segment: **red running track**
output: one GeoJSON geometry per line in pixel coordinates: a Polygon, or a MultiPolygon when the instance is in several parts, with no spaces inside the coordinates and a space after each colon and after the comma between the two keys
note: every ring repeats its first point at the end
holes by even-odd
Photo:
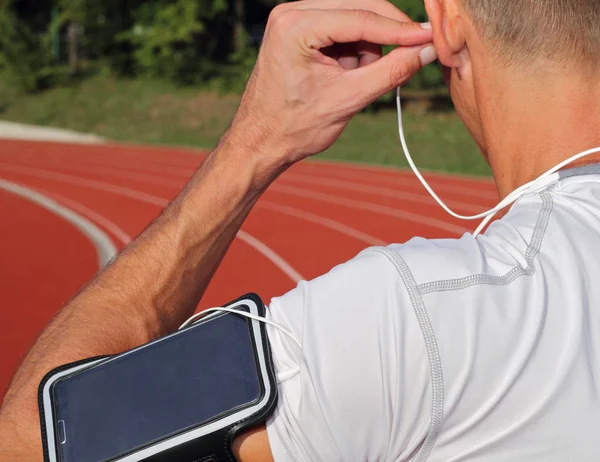
{"type": "MultiPolygon", "coordinates": [[[[0,140],[0,210],[3,224],[0,228],[0,290],[2,302],[0,316],[0,402],[12,374],[42,329],[77,289],[94,275],[104,260],[143,230],[178,192],[202,161],[203,155],[182,149],[141,147],[124,145],[77,145],[0,140]]],[[[248,218],[225,258],[199,307],[215,306],[250,291],[257,292],[266,301],[293,288],[299,280],[317,277],[369,246],[406,241],[415,236],[431,238],[455,238],[475,227],[477,223],[455,220],[438,207],[409,171],[347,164],[305,161],[289,170],[266,192],[248,218]]],[[[496,204],[497,194],[491,181],[430,173],[430,183],[452,208],[465,214],[475,214],[496,204]]]]}

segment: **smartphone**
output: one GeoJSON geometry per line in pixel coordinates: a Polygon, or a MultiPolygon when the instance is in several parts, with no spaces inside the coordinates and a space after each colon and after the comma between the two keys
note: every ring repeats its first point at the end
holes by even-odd
{"type": "MultiPolygon", "coordinates": [[[[41,389],[46,433],[45,438],[47,461],[55,462],[141,461],[173,450],[192,441],[200,441],[203,436],[225,429],[232,430],[238,422],[249,421],[248,417],[265,414],[266,407],[272,407],[276,391],[272,364],[264,324],[234,313],[213,313],[182,330],[123,354],[60,370],[46,378],[41,389]]],[[[264,307],[257,297],[246,297],[228,307],[264,317],[264,307]]]]}

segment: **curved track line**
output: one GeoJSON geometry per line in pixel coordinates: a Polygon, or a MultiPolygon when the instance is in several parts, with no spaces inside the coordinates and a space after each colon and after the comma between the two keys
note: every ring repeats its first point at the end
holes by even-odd
{"type": "Polygon", "coordinates": [[[77,172],[92,174],[103,174],[122,179],[131,180],[164,186],[177,188],[179,191],[191,177],[186,177],[181,180],[167,179],[162,176],[158,176],[158,172],[155,170],[151,173],[140,173],[139,170],[135,171],[133,169],[127,172],[123,172],[122,166],[94,166],[92,169],[85,166],[78,166],[68,165],[65,169],[77,172]]]}
{"type": "Polygon", "coordinates": [[[35,188],[35,190],[61,203],[85,216],[103,227],[110,232],[126,246],[132,239],[129,235],[113,222],[104,216],[100,214],[78,202],[74,201],[56,193],[43,190],[44,189],[35,188]]]}
{"type": "MultiPolygon", "coordinates": [[[[100,157],[104,159],[101,165],[106,165],[104,161],[107,156],[113,159],[126,157],[130,161],[143,160],[137,167],[143,169],[149,162],[162,172],[180,173],[186,176],[194,173],[200,165],[205,157],[206,152],[190,151],[179,149],[171,149],[168,153],[168,160],[165,159],[165,149],[155,148],[149,148],[145,146],[112,144],[103,146],[103,149],[93,149],[84,151],[85,156],[79,156],[81,160],[86,160],[91,163],[98,164],[100,157]]],[[[397,185],[398,180],[411,181],[405,185],[412,189],[417,188],[416,194],[422,191],[422,187],[408,168],[390,165],[386,166],[381,166],[364,163],[346,162],[316,158],[304,162],[294,167],[303,173],[314,174],[316,169],[320,173],[335,177],[340,175],[346,179],[350,176],[363,179],[371,185],[376,178],[376,186],[386,182],[397,185]]],[[[436,183],[440,180],[443,184],[435,184],[435,190],[464,194],[468,196],[475,194],[479,197],[486,197],[490,200],[498,202],[498,198],[495,190],[489,193],[483,189],[494,188],[493,182],[485,177],[451,174],[443,172],[426,171],[426,176],[436,183]]],[[[69,156],[75,154],[73,146],[64,144],[58,144],[63,152],[53,154],[69,156]]],[[[37,143],[21,143],[21,147],[37,143]]]]}
{"type": "MultiPolygon", "coordinates": [[[[409,187],[412,191],[408,191],[389,188],[381,188],[381,178],[373,181],[373,175],[367,172],[348,171],[342,172],[326,164],[317,167],[320,174],[314,175],[314,163],[304,163],[296,165],[294,171],[299,173],[288,172],[280,179],[284,181],[296,177],[310,178],[310,182],[319,183],[343,189],[354,189],[360,192],[370,192],[386,196],[400,198],[430,205],[436,205],[431,197],[417,180],[411,172],[398,172],[398,178],[394,179],[388,178],[383,182],[396,185],[402,180],[405,187],[409,187]],[[356,182],[344,181],[344,179],[350,180],[354,179],[356,182]]],[[[167,173],[188,180],[196,172],[198,167],[187,169],[183,168],[169,169],[165,163],[150,162],[146,161],[142,164],[132,167],[131,165],[115,164],[114,160],[125,160],[112,155],[111,158],[94,159],[82,158],[78,159],[81,164],[91,166],[100,171],[107,168],[115,168],[134,172],[141,175],[146,174],[167,173]]],[[[462,185],[435,184],[435,190],[438,191],[470,197],[474,195],[485,200],[498,201],[497,193],[493,192],[482,191],[481,187],[462,185]]],[[[465,211],[479,212],[485,207],[481,205],[469,204],[463,201],[446,199],[453,207],[465,209],[465,211]]],[[[435,174],[432,178],[436,178],[435,174]]]]}
{"type": "Polygon", "coordinates": [[[356,239],[372,246],[385,246],[389,244],[375,237],[357,230],[351,227],[334,220],[317,215],[292,207],[286,206],[272,202],[263,199],[256,204],[257,207],[269,209],[275,211],[326,227],[356,239]]]}
{"type": "MultiPolygon", "coordinates": [[[[407,173],[414,175],[409,166],[401,166],[390,164],[383,165],[357,161],[349,161],[321,158],[314,158],[310,160],[312,164],[322,164],[334,167],[341,167],[350,170],[368,171],[388,173],[407,173]]],[[[419,168],[424,174],[429,176],[444,179],[458,180],[463,183],[467,183],[494,184],[491,179],[484,176],[474,175],[468,174],[452,173],[422,168],[419,168]]]]}
{"type": "MultiPolygon", "coordinates": [[[[356,239],[369,245],[380,246],[384,246],[388,244],[387,242],[334,220],[318,215],[295,208],[263,200],[257,202],[257,207],[269,209],[273,211],[291,216],[326,227],[356,239]]],[[[110,167],[103,167],[93,171],[84,168],[68,167],[72,170],[79,171],[85,173],[104,173],[116,178],[131,179],[152,184],[178,188],[182,188],[185,183],[159,177],[155,175],[138,173],[125,173],[110,167]]],[[[4,167],[1,163],[0,167],[4,167]]]]}
{"type": "Polygon", "coordinates": [[[306,279],[301,275],[285,260],[264,243],[253,236],[242,230],[240,230],[236,236],[261,253],[272,262],[291,279],[296,283],[306,279]]]}
{"type": "MultiPolygon", "coordinates": [[[[166,160],[163,151],[159,148],[130,144],[111,144],[106,146],[118,150],[119,155],[131,158],[142,159],[144,163],[149,160],[158,166],[185,170],[189,168],[197,169],[210,150],[175,148],[171,151],[176,151],[177,158],[173,157],[174,152],[170,152],[166,160]]],[[[373,173],[397,174],[415,179],[414,175],[408,166],[380,165],[363,162],[337,160],[317,157],[309,159],[299,165],[306,166],[315,166],[320,169],[325,169],[338,171],[343,170],[349,172],[361,172],[366,176],[371,177],[373,173]]],[[[425,169],[421,169],[426,176],[432,179],[449,180],[455,184],[470,185],[474,187],[475,191],[480,191],[480,186],[493,186],[493,181],[483,176],[452,173],[425,169]]]]}
{"type": "MultiPolygon", "coordinates": [[[[373,172],[357,170],[353,171],[336,169],[331,165],[315,166],[315,162],[295,165],[295,171],[321,178],[334,178],[352,181],[359,181],[363,184],[385,184],[396,187],[400,183],[405,187],[409,187],[416,193],[425,192],[423,186],[410,170],[387,171],[378,172],[384,174],[389,173],[395,175],[376,175],[377,172],[373,172]]],[[[452,194],[457,194],[462,196],[471,197],[475,194],[485,200],[498,201],[498,196],[491,181],[486,183],[478,184],[463,182],[460,177],[454,178],[450,175],[442,176],[428,171],[425,176],[437,192],[452,194]]]]}
{"type": "MultiPolygon", "coordinates": [[[[432,206],[436,206],[433,200],[426,192],[423,187],[410,172],[395,171],[395,178],[375,178],[372,172],[353,171],[336,169],[331,165],[324,163],[315,167],[315,163],[305,163],[295,166],[293,170],[282,176],[281,181],[294,180],[351,190],[376,194],[402,199],[432,206]],[[404,189],[381,187],[382,183],[397,186],[401,182],[404,189]]],[[[109,152],[101,158],[78,157],[78,163],[88,170],[93,166],[95,172],[100,173],[108,168],[116,168],[120,170],[121,176],[125,175],[122,171],[131,171],[140,178],[145,174],[171,174],[187,180],[197,171],[197,166],[193,169],[178,168],[169,172],[168,164],[149,161],[132,166],[131,159],[124,159],[120,156],[109,152]]],[[[498,203],[498,193],[485,191],[475,185],[467,186],[462,181],[462,187],[456,184],[435,184],[435,191],[471,198],[475,195],[478,199],[498,203]]],[[[459,199],[452,199],[448,197],[444,200],[454,208],[458,208],[471,212],[478,212],[491,205],[479,203],[475,204],[459,199]]],[[[56,157],[66,159],[74,157],[69,153],[59,153],[56,157]]],[[[28,160],[33,160],[34,156],[25,156],[28,160]]],[[[437,175],[432,174],[432,179],[436,179],[437,175]]],[[[448,181],[448,178],[441,177],[443,181],[448,181]]]]}
{"type": "MultiPolygon", "coordinates": [[[[413,193],[394,189],[355,183],[336,179],[326,178],[319,178],[312,176],[297,174],[288,174],[282,179],[306,184],[317,185],[359,192],[374,194],[408,201],[429,206],[437,206],[433,198],[426,194],[413,193]]],[[[454,200],[446,200],[446,203],[453,208],[461,209],[468,212],[481,213],[484,208],[474,205],[454,200]]]]}
{"type": "MultiPolygon", "coordinates": [[[[64,182],[91,189],[95,189],[104,191],[121,196],[128,197],[164,208],[169,204],[169,201],[161,197],[148,194],[132,189],[94,180],[89,180],[65,174],[50,172],[45,170],[26,167],[17,167],[6,164],[0,164],[0,169],[31,176],[48,179],[59,182],[64,182]]],[[[296,283],[304,278],[284,259],[273,250],[261,241],[246,232],[240,230],[237,236],[243,241],[255,249],[271,262],[279,269],[296,283]]]]}
{"type": "MultiPolygon", "coordinates": [[[[455,234],[461,235],[470,230],[441,220],[414,213],[380,205],[372,202],[362,201],[342,197],[330,194],[306,190],[291,186],[276,184],[270,185],[269,190],[307,198],[377,213],[437,228],[455,234]]],[[[126,174],[110,167],[105,167],[103,172],[117,178],[132,179],[153,184],[182,188],[184,183],[177,182],[148,174],[126,174]]],[[[75,178],[84,184],[87,180],[65,174],[52,172],[34,168],[0,163],[0,168],[16,171],[22,169],[33,171],[44,172],[45,178],[52,179],[52,174],[57,178],[75,178]]],[[[95,172],[85,168],[74,168],[74,170],[89,173],[95,172]]],[[[123,190],[129,189],[114,185],[114,187],[123,190]]],[[[89,179],[93,183],[103,183],[96,180],[89,179]]],[[[139,194],[148,195],[139,191],[139,194]]]]}
{"type": "MultiPolygon", "coordinates": [[[[437,205],[431,196],[425,194],[425,190],[421,193],[403,191],[385,187],[375,186],[326,177],[310,176],[303,174],[286,173],[279,181],[286,183],[296,182],[314,185],[320,185],[340,189],[373,194],[430,206],[437,207],[437,205]]],[[[153,177],[158,171],[145,168],[143,173],[138,169],[103,164],[102,166],[94,164],[93,171],[85,166],[76,166],[70,165],[68,169],[89,173],[103,173],[122,178],[149,182],[160,181],[161,185],[181,187],[183,183],[173,180],[153,177]],[[115,169],[124,169],[130,172],[115,171],[115,169]]],[[[447,204],[453,208],[459,209],[467,212],[480,213],[484,211],[485,207],[454,200],[446,200],[447,204]]],[[[183,174],[176,174],[188,181],[196,170],[191,170],[183,174]]],[[[471,194],[476,193],[472,189],[471,194]]],[[[477,194],[481,194],[480,190],[477,194]]]]}
{"type": "Polygon", "coordinates": [[[128,188],[115,185],[91,179],[82,178],[75,176],[36,168],[6,164],[0,164],[0,169],[3,170],[27,175],[59,182],[63,181],[70,184],[103,191],[132,198],[164,208],[170,202],[165,199],[128,188]]]}
{"type": "Polygon", "coordinates": [[[170,168],[164,164],[160,164],[150,161],[145,161],[144,163],[131,166],[131,163],[126,159],[119,157],[115,157],[111,159],[107,158],[97,159],[88,159],[78,158],[78,162],[84,165],[96,168],[116,168],[133,172],[154,174],[159,173],[185,178],[188,180],[198,171],[198,168],[170,168]],[[111,161],[118,160],[116,159],[125,161],[127,165],[123,165],[123,163],[116,164],[111,161]]]}
{"type": "Polygon", "coordinates": [[[93,244],[96,248],[100,269],[108,264],[117,252],[117,250],[109,237],[100,229],[96,225],[72,210],[60,204],[39,192],[12,182],[0,179],[0,188],[31,201],[66,220],[81,231],[93,244]]]}
{"type": "Polygon", "coordinates": [[[327,194],[303,190],[295,187],[278,185],[272,185],[270,190],[279,192],[308,198],[331,203],[382,214],[412,222],[433,227],[456,234],[461,235],[470,230],[440,220],[409,212],[398,210],[394,208],[379,205],[374,203],[344,198],[327,194]]]}

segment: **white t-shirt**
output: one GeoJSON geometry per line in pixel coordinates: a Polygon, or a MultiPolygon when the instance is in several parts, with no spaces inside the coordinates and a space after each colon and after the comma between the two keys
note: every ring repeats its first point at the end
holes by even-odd
{"type": "Polygon", "coordinates": [[[269,318],[290,328],[303,345],[301,351],[289,338],[268,327],[277,373],[299,367],[300,374],[280,384],[277,410],[266,425],[275,461],[540,461],[600,461],[600,169],[596,166],[563,172],[541,190],[521,198],[503,218],[477,239],[468,234],[457,240],[426,240],[417,238],[405,244],[370,249],[314,281],[300,283],[295,290],[271,302],[269,318]]]}

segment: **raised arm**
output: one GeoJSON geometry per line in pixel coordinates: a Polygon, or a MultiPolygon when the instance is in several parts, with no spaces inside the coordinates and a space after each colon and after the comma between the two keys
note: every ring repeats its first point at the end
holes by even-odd
{"type": "MultiPolygon", "coordinates": [[[[180,195],[147,230],[129,245],[117,258],[66,305],[41,335],[16,374],[0,410],[0,460],[40,460],[41,449],[37,403],[37,387],[42,377],[54,367],[86,357],[118,353],[173,331],[192,314],[231,242],[254,203],[273,180],[293,163],[327,148],[335,141],[352,116],[378,97],[406,81],[421,67],[420,57],[427,63],[435,58],[431,52],[421,53],[431,41],[431,31],[408,21],[407,17],[384,0],[309,0],[278,6],[271,14],[257,63],[232,126],[180,195]],[[381,60],[380,48],[372,43],[402,46],[381,60]],[[353,43],[340,53],[335,43],[353,43]]],[[[264,431],[245,439],[241,459],[263,460],[270,455],[264,431]]]]}

